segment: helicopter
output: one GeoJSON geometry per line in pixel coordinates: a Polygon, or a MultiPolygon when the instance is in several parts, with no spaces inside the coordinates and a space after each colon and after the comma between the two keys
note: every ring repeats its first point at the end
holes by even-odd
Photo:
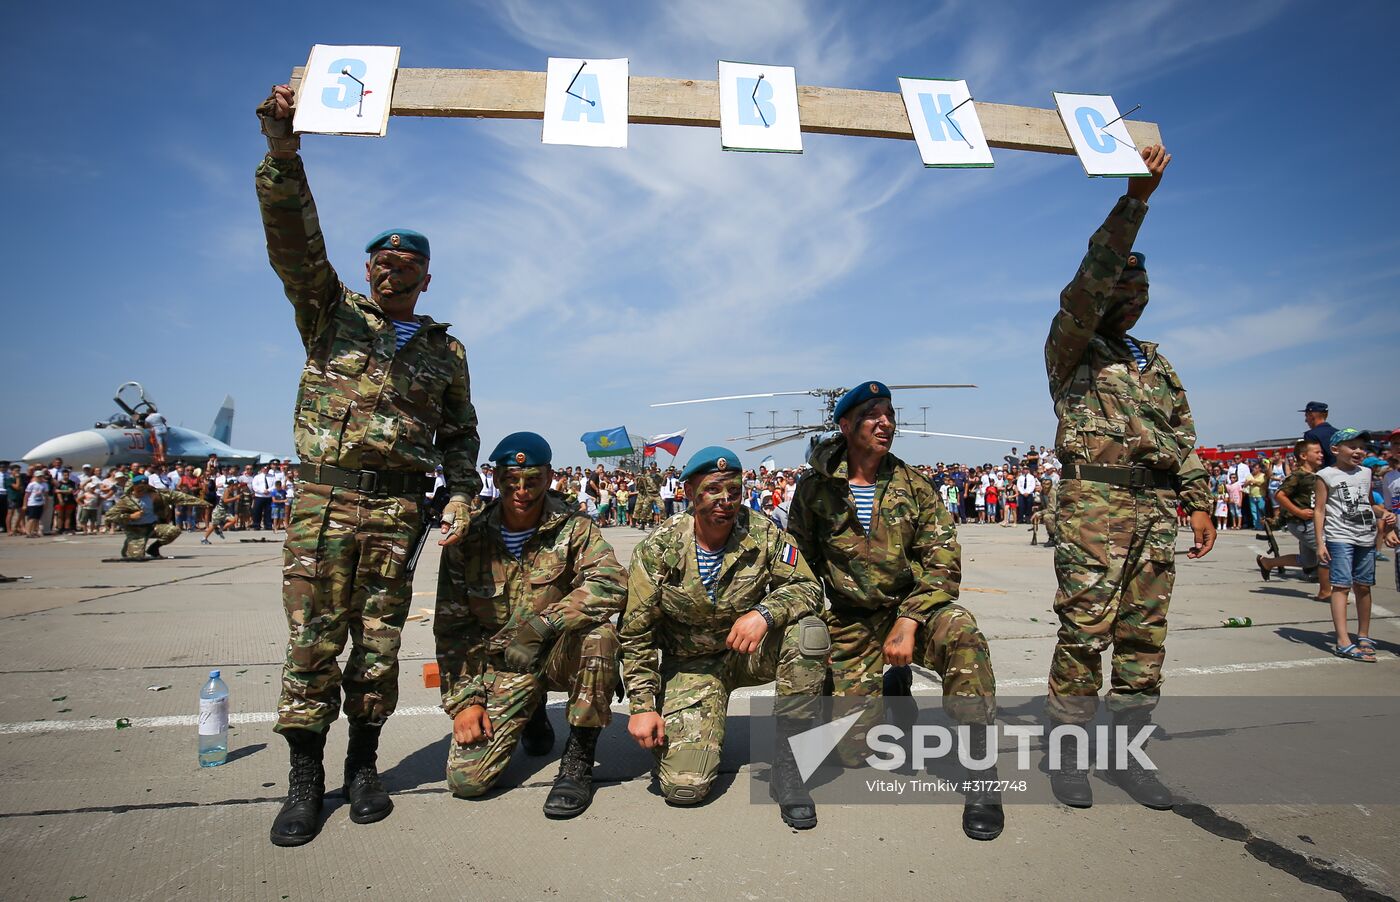
{"type": "MultiPolygon", "coordinates": [[[[820,387],[793,391],[765,392],[656,403],[653,408],[712,402],[791,396],[808,396],[820,399],[824,409],[821,423],[801,424],[800,420],[791,424],[749,425],[747,435],[729,438],[725,441],[751,441],[757,438],[763,440],[746,450],[757,451],[809,436],[807,457],[821,441],[840,431],[835,422],[834,412],[837,401],[850,390],[846,387],[820,387]]],[[[927,431],[927,407],[922,422],[899,421],[899,408],[896,413],[896,433],[926,437],[939,437],[996,442],[1012,445],[1024,444],[1019,440],[951,433],[927,431]],[[913,429],[921,425],[925,429],[913,429]]],[[[935,389],[977,389],[976,384],[900,384],[887,386],[892,391],[935,389]]]]}

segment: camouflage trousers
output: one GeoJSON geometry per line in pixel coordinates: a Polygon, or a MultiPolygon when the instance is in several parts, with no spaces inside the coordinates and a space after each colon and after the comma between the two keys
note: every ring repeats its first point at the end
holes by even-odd
{"type": "Polygon", "coordinates": [[[1061,621],[1049,676],[1049,710],[1052,717],[1066,723],[1086,723],[1094,717],[1102,682],[1102,654],[1112,645],[1110,708],[1153,707],[1160,691],[1168,608],[1175,577],[1174,557],[1177,529],[1174,493],[1168,490],[1133,491],[1096,482],[1065,479],[1058,487],[1058,539],[1054,560],[1058,587],[1054,608],[1061,621]]]}
{"type": "Polygon", "coordinates": [[[128,525],[124,527],[125,536],[122,551],[122,558],[145,558],[148,542],[157,546],[168,545],[177,539],[183,531],[177,524],[149,524],[147,525],[128,525]]]}
{"type": "Polygon", "coordinates": [[[419,499],[368,495],[350,490],[299,482],[288,521],[284,548],[283,601],[289,632],[276,731],[301,728],[324,733],[339,715],[342,685],[348,718],[380,726],[391,715],[398,701],[398,655],[402,630],[411,600],[412,574],[406,565],[410,547],[420,528],[419,499]],[[350,640],[353,646],[343,672],[336,659],[350,640]]]}
{"type": "Polygon", "coordinates": [[[730,652],[685,660],[672,660],[663,656],[661,712],[665,720],[665,745],[656,751],[658,783],[666,799],[686,804],[699,802],[708,795],[719,769],[730,695],[736,688],[759,685],[776,680],[776,692],[779,697],[808,696],[814,701],[810,714],[815,717],[815,703],[820,696],[826,665],[822,659],[805,657],[799,647],[800,621],[788,625],[780,634],[770,631],[754,654],[730,652]]]}
{"type": "Polygon", "coordinates": [[[653,518],[653,508],[660,509],[661,503],[659,495],[638,495],[632,515],[632,523],[651,523],[653,518]]]}
{"type": "Polygon", "coordinates": [[[615,626],[606,622],[586,632],[575,630],[564,634],[551,648],[541,674],[521,674],[497,670],[487,674],[487,712],[494,736],[464,747],[452,740],[447,762],[446,778],[449,788],[457,797],[476,797],[488,791],[504,772],[528,721],[549,691],[569,692],[567,721],[571,726],[604,728],[611,720],[611,698],[619,682],[618,661],[620,642],[615,626]]]}

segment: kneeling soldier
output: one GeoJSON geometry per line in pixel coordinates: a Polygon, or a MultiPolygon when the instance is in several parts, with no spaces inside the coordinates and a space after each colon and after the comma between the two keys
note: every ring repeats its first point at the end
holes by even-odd
{"type": "MultiPolygon", "coordinates": [[[[821,589],[790,536],[763,516],[742,505],[742,468],[736,453],[711,446],[695,453],[682,474],[691,508],[668,519],[636,547],[630,567],[627,605],[620,622],[623,673],[630,699],[629,734],[657,756],[660,788],[668,803],[692,805],[705,799],[718,772],[729,696],[735,688],[776,680],[780,716],[795,724],[815,717],[830,644],[824,624],[815,616],[821,605],[821,589]]],[[[790,746],[784,739],[795,727],[781,726],[769,788],[785,823],[802,830],[816,826],[816,807],[800,779],[790,746]]]]}
{"type": "Polygon", "coordinates": [[[543,807],[547,816],[566,819],[582,813],[591,803],[593,757],[598,736],[611,717],[610,699],[617,685],[618,636],[609,619],[621,609],[626,594],[624,572],[593,521],[547,490],[551,482],[551,448],[539,434],[521,432],[505,437],[492,454],[500,494],[474,518],[463,543],[445,548],[440,568],[434,632],[442,682],[442,707],[453,720],[453,739],[447,763],[447,781],[455,796],[474,797],[484,794],[503,773],[522,734],[530,754],[546,754],[553,740],[544,711],[547,690],[570,693],[567,718],[571,728],[558,775],[543,807]]]}
{"type": "Polygon", "coordinates": [[[182,533],[181,527],[173,522],[176,505],[207,506],[205,499],[175,491],[152,489],[146,475],[136,475],[131,481],[129,490],[106,514],[105,521],[108,525],[121,526],[126,534],[122,554],[123,560],[144,560],[148,558],[162,558],[159,548],[176,540],[182,533]]]}
{"type": "MultiPolygon", "coordinates": [[[[940,674],[946,711],[961,724],[991,724],[995,711],[995,683],[987,643],[970,612],[958,605],[961,552],[952,520],[931,482],[890,452],[895,430],[895,413],[887,386],[870,381],[844,394],[833,410],[841,433],[816,446],[809,460],[813,469],[799,480],[788,524],[807,560],[824,583],[831,610],[825,612],[833,643],[831,661],[834,691],[837,696],[879,697],[885,692],[882,671],[889,664],[893,683],[908,694],[908,665],[915,662],[940,674]]],[[[970,838],[990,840],[1002,833],[1004,818],[999,792],[975,789],[966,796],[963,829],[970,838]]],[[[985,760],[987,736],[983,730],[970,729],[970,751],[973,760],[985,760]]],[[[996,783],[995,764],[991,768],[969,776],[979,783],[996,783]]]]}

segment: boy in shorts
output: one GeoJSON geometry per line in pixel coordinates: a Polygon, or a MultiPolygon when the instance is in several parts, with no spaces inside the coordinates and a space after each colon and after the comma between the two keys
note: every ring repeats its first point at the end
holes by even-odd
{"type": "Polygon", "coordinates": [[[1335,654],[1356,661],[1375,663],[1375,645],[1369,636],[1372,603],[1371,588],[1374,584],[1378,526],[1393,533],[1396,517],[1372,500],[1372,472],[1361,466],[1370,434],[1351,428],[1338,429],[1330,441],[1336,460],[1335,465],[1320,470],[1315,483],[1314,525],[1320,563],[1331,565],[1331,606],[1336,638],[1335,654]],[[1347,589],[1355,593],[1358,618],[1358,632],[1353,641],[1347,630],[1347,589]]]}
{"type": "Polygon", "coordinates": [[[1316,570],[1319,587],[1315,600],[1328,601],[1332,595],[1328,566],[1319,562],[1314,520],[1315,496],[1315,482],[1324,457],[1320,441],[1307,437],[1296,444],[1294,453],[1297,466],[1283,481],[1274,496],[1279,511],[1280,526],[1298,539],[1298,554],[1276,557],[1256,556],[1256,563],[1264,580],[1269,580],[1271,570],[1291,566],[1300,567],[1307,576],[1309,571],[1316,570]]]}

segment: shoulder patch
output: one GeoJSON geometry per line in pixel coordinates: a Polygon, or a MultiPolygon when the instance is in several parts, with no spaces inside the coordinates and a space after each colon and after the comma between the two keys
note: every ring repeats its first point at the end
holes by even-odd
{"type": "Polygon", "coordinates": [[[798,560],[798,550],[791,542],[785,542],[780,555],[780,560],[789,566],[795,566],[798,560]]]}

